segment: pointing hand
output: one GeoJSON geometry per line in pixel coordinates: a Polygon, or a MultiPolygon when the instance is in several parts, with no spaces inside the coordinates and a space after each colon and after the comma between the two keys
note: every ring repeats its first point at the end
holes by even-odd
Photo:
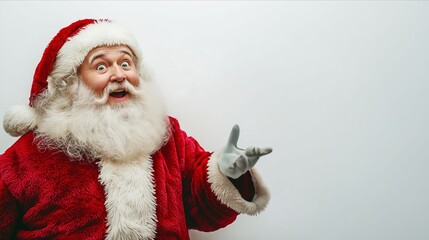
{"type": "Polygon", "coordinates": [[[249,147],[245,149],[241,149],[237,147],[240,130],[238,125],[234,125],[231,131],[227,144],[224,148],[220,158],[219,164],[219,168],[222,173],[226,176],[231,178],[236,179],[253,167],[256,164],[260,157],[268,154],[272,152],[272,148],[249,147]]]}

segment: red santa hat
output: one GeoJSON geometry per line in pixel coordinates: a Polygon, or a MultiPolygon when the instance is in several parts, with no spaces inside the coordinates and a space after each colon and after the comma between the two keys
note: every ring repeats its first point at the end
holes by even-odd
{"type": "Polygon", "coordinates": [[[60,30],[47,46],[39,63],[34,73],[31,91],[29,101],[29,105],[19,105],[9,108],[4,115],[3,124],[5,131],[13,136],[20,136],[37,127],[38,116],[33,106],[35,99],[43,92],[48,91],[55,91],[54,86],[50,86],[53,80],[52,76],[55,71],[55,79],[64,77],[65,78],[71,74],[75,73],[89,52],[96,47],[103,46],[126,45],[131,49],[137,58],[138,64],[140,64],[141,56],[141,50],[135,38],[131,32],[123,26],[111,20],[82,19],[84,20],[79,20],[60,30]]]}

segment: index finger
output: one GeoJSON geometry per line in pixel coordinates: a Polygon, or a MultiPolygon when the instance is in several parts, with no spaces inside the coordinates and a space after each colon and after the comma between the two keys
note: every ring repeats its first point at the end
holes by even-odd
{"type": "Polygon", "coordinates": [[[252,147],[248,147],[250,148],[246,148],[245,153],[248,156],[263,156],[268,154],[272,152],[272,148],[266,148],[252,147]]]}

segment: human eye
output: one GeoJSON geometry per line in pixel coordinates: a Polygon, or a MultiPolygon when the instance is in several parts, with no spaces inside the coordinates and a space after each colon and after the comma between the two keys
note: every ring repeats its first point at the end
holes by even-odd
{"type": "Polygon", "coordinates": [[[130,67],[130,65],[129,61],[124,61],[121,63],[121,67],[126,68],[130,67]]]}
{"type": "Polygon", "coordinates": [[[103,71],[107,68],[105,64],[99,64],[96,66],[96,70],[99,71],[103,71]]]}

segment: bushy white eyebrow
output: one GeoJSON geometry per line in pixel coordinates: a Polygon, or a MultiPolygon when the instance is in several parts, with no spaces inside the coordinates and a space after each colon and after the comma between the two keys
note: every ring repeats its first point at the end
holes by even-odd
{"type": "MultiPolygon", "coordinates": [[[[89,58],[88,61],[89,65],[95,60],[99,58],[103,58],[106,54],[102,51],[103,52],[98,53],[98,51],[94,52],[89,58]]],[[[133,54],[128,51],[129,50],[124,49],[119,52],[123,54],[121,55],[127,55],[131,57],[133,60],[133,54]]]]}

